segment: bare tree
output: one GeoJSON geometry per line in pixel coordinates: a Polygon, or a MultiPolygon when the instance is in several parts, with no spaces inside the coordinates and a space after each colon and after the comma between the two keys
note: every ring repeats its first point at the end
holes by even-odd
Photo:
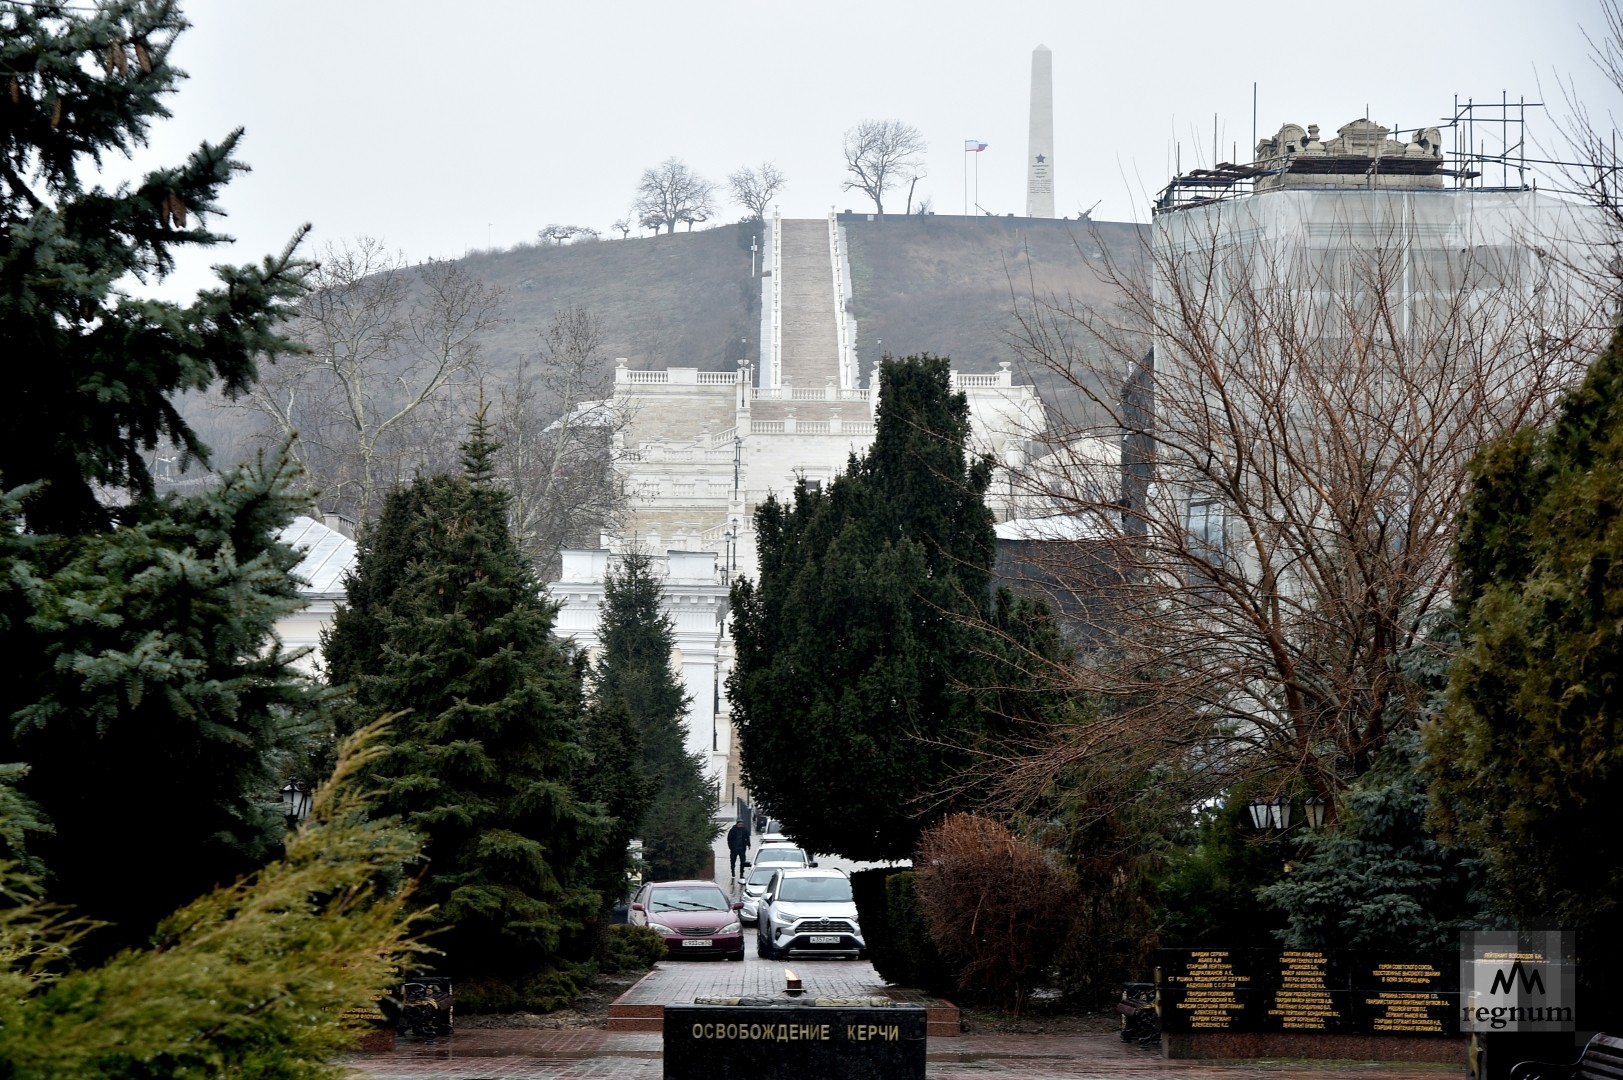
{"type": "Polygon", "coordinates": [[[686,222],[690,230],[693,223],[706,221],[714,212],[715,185],[692,171],[685,163],[673,157],[644,172],[640,180],[632,212],[642,226],[673,233],[677,223],[686,222]]]}
{"type": "Polygon", "coordinates": [[[601,530],[615,526],[624,512],[625,496],[613,457],[616,438],[631,418],[613,403],[613,375],[602,352],[602,330],[599,321],[582,307],[559,310],[539,341],[535,358],[522,361],[512,383],[499,389],[496,429],[501,442],[497,461],[511,488],[510,519],[518,541],[546,579],[556,577],[560,550],[568,546],[595,546],[601,530]]]}
{"type": "Polygon", "coordinates": [[[922,157],[928,145],[917,128],[898,120],[865,120],[845,134],[844,151],[847,169],[852,178],[844,182],[841,190],[861,190],[876,203],[876,213],[883,215],[884,194],[892,187],[909,182],[922,175],[922,157]]]}
{"type": "Polygon", "coordinates": [[[373,238],[361,238],[352,244],[327,247],[312,278],[313,289],[302,304],[290,332],[306,351],[281,359],[255,388],[250,399],[283,437],[294,436],[293,453],[307,473],[324,509],[350,515],[363,525],[376,510],[381,493],[415,467],[426,464],[443,438],[441,411],[451,407],[454,392],[477,375],[479,335],[497,321],[502,295],[454,263],[431,260],[414,266],[373,238]]]}
{"type": "Polygon", "coordinates": [[[1035,735],[1019,761],[997,765],[1011,799],[1033,799],[1059,777],[1108,776],[1179,762],[1210,795],[1242,775],[1331,796],[1369,765],[1393,729],[1416,714],[1404,657],[1433,646],[1427,631],[1447,602],[1455,524],[1472,456],[1490,435],[1542,421],[1603,339],[1610,323],[1604,301],[1551,253],[1531,243],[1473,248],[1418,239],[1405,223],[1344,230],[1343,242],[1318,247],[1247,232],[1244,210],[1231,203],[1159,224],[1139,267],[1108,266],[1107,277],[1122,298],[1119,310],[1098,311],[1057,303],[1021,304],[1021,349],[1065,386],[1048,453],[1027,469],[1031,515],[1055,522],[1046,577],[1096,604],[1091,640],[1079,661],[1051,673],[1058,684],[1097,706],[1085,722],[1057,724],[1035,735]]]}
{"type": "MultiPolygon", "coordinates": [[[[1569,115],[1555,122],[1556,132],[1568,144],[1562,155],[1575,159],[1556,166],[1555,188],[1564,187],[1600,210],[1608,226],[1591,243],[1601,256],[1579,265],[1594,268],[1593,277],[1599,286],[1623,294],[1623,158],[1618,149],[1615,111],[1609,107],[1598,116],[1591,101],[1569,79],[1561,84],[1569,115]]],[[[1603,26],[1594,32],[1585,31],[1594,67],[1614,90],[1623,95],[1623,7],[1615,0],[1602,0],[1598,6],[1603,26]]]]}
{"type": "Polygon", "coordinates": [[[745,208],[750,214],[750,220],[763,220],[776,194],[786,186],[786,177],[772,162],[765,162],[757,169],[744,167],[729,175],[727,181],[734,200],[745,208]]]}
{"type": "Polygon", "coordinates": [[[611,226],[612,230],[619,231],[622,235],[622,239],[627,238],[632,227],[628,219],[622,218],[613,222],[611,226]]]}
{"type": "Polygon", "coordinates": [[[577,242],[597,240],[601,237],[598,230],[589,226],[549,224],[538,232],[538,239],[558,245],[573,241],[577,242]]]}

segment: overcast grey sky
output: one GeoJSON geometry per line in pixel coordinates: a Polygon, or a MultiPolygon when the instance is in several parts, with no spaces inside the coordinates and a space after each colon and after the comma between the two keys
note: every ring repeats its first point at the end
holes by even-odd
{"type": "MultiPolygon", "coordinates": [[[[1604,117],[1613,92],[1595,76],[1581,28],[1601,25],[1593,0],[1368,0],[1355,4],[1296,2],[1213,3],[945,2],[526,2],[506,0],[189,0],[176,62],[191,75],[138,164],[174,161],[198,141],[246,126],[242,156],[254,169],[226,191],[224,229],[240,238],[227,259],[245,262],[280,247],[301,222],[313,222],[317,244],[365,234],[382,238],[414,259],[530,240],[549,221],[607,228],[627,211],[640,171],[672,155],[719,182],[737,166],[771,160],[790,178],[779,204],[785,217],[866,206],[859,194],[842,192],[841,133],[863,118],[899,118],[917,126],[930,142],[928,177],[918,187],[940,214],[963,212],[964,139],[989,143],[978,159],[979,202],[989,211],[1022,213],[1030,53],[1040,43],[1054,51],[1056,212],[1070,217],[1096,203],[1099,220],[1144,220],[1149,196],[1168,178],[1177,141],[1185,168],[1209,161],[1215,113],[1222,158],[1250,159],[1253,81],[1258,84],[1258,133],[1271,135],[1283,122],[1318,123],[1326,135],[1365,112],[1387,126],[1436,122],[1465,97],[1544,99],[1564,115],[1557,77],[1571,77],[1604,117]]],[[[218,253],[183,267],[178,286],[197,287],[218,253]]],[[[1549,120],[1536,114],[1533,135],[1554,139],[1549,120]]]]}

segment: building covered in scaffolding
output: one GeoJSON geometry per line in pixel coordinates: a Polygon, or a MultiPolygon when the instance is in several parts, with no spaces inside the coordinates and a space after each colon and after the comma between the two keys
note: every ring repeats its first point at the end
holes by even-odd
{"type": "Polygon", "coordinates": [[[1519,154],[1521,116],[1495,117],[1493,154],[1469,108],[1443,124],[1396,131],[1361,117],[1323,139],[1319,127],[1288,124],[1257,142],[1254,162],[1220,164],[1178,175],[1155,197],[1146,277],[1128,296],[1113,356],[1131,376],[1107,432],[1122,448],[1120,513],[1103,506],[1143,600],[1122,621],[1154,632],[1156,662],[1175,670],[1216,732],[1222,754],[1295,765],[1318,790],[1333,790],[1368,764],[1361,757],[1380,742],[1383,695],[1394,694],[1395,657],[1424,640],[1450,593],[1456,523],[1472,460],[1485,443],[1507,430],[1545,423],[1613,328],[1603,214],[1590,202],[1539,188],[1519,154]]]}

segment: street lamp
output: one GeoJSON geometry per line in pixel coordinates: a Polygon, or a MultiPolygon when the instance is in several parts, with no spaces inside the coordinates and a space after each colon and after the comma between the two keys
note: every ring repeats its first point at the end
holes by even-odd
{"type": "Polygon", "coordinates": [[[1257,830],[1272,829],[1283,831],[1290,827],[1292,807],[1288,796],[1281,795],[1273,799],[1263,798],[1252,799],[1248,807],[1253,825],[1257,830]]]}
{"type": "Polygon", "coordinates": [[[308,784],[298,779],[293,779],[281,788],[281,797],[284,814],[291,828],[306,819],[310,810],[312,794],[308,784]]]}
{"type": "Polygon", "coordinates": [[[1322,829],[1327,818],[1328,803],[1322,796],[1314,795],[1305,801],[1304,809],[1309,827],[1316,831],[1322,829]]]}

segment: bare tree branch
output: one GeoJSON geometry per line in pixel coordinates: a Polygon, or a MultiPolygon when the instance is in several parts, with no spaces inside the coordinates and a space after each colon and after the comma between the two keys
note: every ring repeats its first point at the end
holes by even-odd
{"type": "Polygon", "coordinates": [[[293,454],[307,472],[324,508],[353,517],[363,525],[376,509],[381,492],[443,449],[445,418],[438,413],[452,402],[453,392],[477,376],[480,334],[498,321],[502,295],[454,263],[431,261],[413,267],[374,238],[362,238],[351,245],[328,246],[312,279],[313,286],[290,331],[307,352],[280,360],[254,390],[251,400],[283,437],[294,436],[293,454]]]}
{"type": "Polygon", "coordinates": [[[729,175],[727,180],[733,199],[748,211],[752,220],[763,221],[776,194],[786,186],[786,176],[771,162],[765,162],[757,169],[744,167],[729,175]]]}
{"type": "Polygon", "coordinates": [[[1315,243],[1280,240],[1246,218],[1246,204],[1159,221],[1141,268],[1106,265],[1121,306],[1104,312],[1055,301],[1018,305],[1023,355],[1062,380],[1049,447],[1023,475],[1029,513],[1064,525],[1066,542],[1049,544],[1044,579],[1082,596],[1100,613],[1079,661],[1050,675],[1093,709],[1034,734],[1015,760],[995,763],[1010,800],[1034,799],[1060,778],[1088,774],[1091,784],[1173,763],[1210,794],[1243,775],[1304,782],[1329,795],[1366,770],[1396,724],[1415,714],[1400,660],[1408,649],[1429,647],[1425,632],[1447,603],[1456,517],[1476,449],[1499,432],[1543,422],[1611,329],[1607,303],[1546,241],[1469,247],[1429,239],[1406,220],[1324,224],[1315,243]]]}
{"type": "Polygon", "coordinates": [[[844,151],[847,169],[852,178],[843,182],[842,190],[861,190],[876,203],[876,213],[883,215],[884,193],[894,186],[907,183],[922,176],[922,156],[928,145],[917,128],[898,120],[864,120],[845,134],[844,151]]]}
{"type": "Polygon", "coordinates": [[[644,172],[640,180],[632,213],[642,227],[673,233],[676,223],[687,222],[690,230],[693,223],[706,221],[714,212],[714,184],[695,173],[683,162],[673,157],[644,172]]]}
{"type": "Polygon", "coordinates": [[[586,308],[560,310],[538,342],[536,358],[523,360],[512,383],[499,390],[496,429],[502,444],[496,459],[510,487],[510,520],[516,537],[546,580],[556,577],[561,549],[570,546],[596,546],[600,532],[615,527],[625,511],[626,497],[614,460],[616,437],[632,418],[613,403],[613,376],[603,357],[601,324],[586,308]]]}

